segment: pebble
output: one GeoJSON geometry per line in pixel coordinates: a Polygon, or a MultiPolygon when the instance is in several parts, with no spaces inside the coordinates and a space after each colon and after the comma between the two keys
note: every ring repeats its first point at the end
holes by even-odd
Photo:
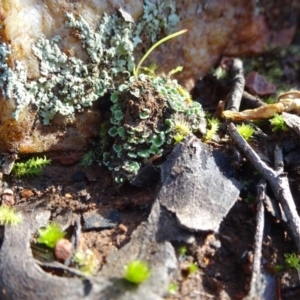
{"type": "Polygon", "coordinates": [[[72,254],[72,244],[69,240],[65,239],[60,239],[56,244],[54,249],[54,253],[57,260],[61,262],[65,262],[72,254]]]}
{"type": "Polygon", "coordinates": [[[20,193],[21,197],[27,199],[33,197],[35,195],[33,191],[29,189],[23,189],[20,193]]]}
{"type": "Polygon", "coordinates": [[[124,224],[119,224],[118,227],[119,230],[124,233],[127,233],[128,229],[124,224]]]}
{"type": "Polygon", "coordinates": [[[15,203],[14,194],[13,190],[9,189],[10,188],[6,188],[2,191],[1,198],[2,205],[13,206],[15,203]]]}

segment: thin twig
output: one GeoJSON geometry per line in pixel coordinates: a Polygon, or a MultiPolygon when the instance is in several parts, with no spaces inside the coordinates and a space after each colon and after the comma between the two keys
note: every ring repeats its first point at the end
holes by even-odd
{"type": "Polygon", "coordinates": [[[226,99],[226,110],[239,111],[240,106],[245,85],[245,80],[244,75],[243,64],[241,60],[239,59],[233,59],[231,70],[231,73],[233,77],[232,87],[226,99]]]}
{"type": "Polygon", "coordinates": [[[229,133],[242,150],[248,159],[254,166],[257,170],[269,183],[276,198],[280,203],[287,219],[287,223],[290,229],[294,239],[295,244],[297,248],[298,253],[300,253],[300,219],[297,213],[296,207],[291,193],[288,181],[287,174],[283,173],[279,174],[265,164],[254,151],[251,147],[240,135],[236,129],[236,127],[231,122],[228,126],[229,133]]]}
{"type": "Polygon", "coordinates": [[[275,171],[279,174],[282,174],[284,170],[283,168],[284,166],[283,158],[283,154],[281,145],[277,144],[276,144],[274,152],[274,167],[275,171]]]}
{"type": "Polygon", "coordinates": [[[245,108],[250,109],[258,108],[258,107],[266,105],[266,103],[261,100],[256,96],[254,96],[249,93],[245,91],[243,91],[242,97],[242,101],[243,107],[247,107],[245,108]]]}
{"type": "Polygon", "coordinates": [[[59,269],[82,278],[87,278],[87,276],[83,273],[78,270],[77,270],[73,268],[68,267],[63,264],[60,263],[56,261],[54,262],[43,262],[36,259],[35,258],[35,262],[42,267],[47,268],[59,269]]]}
{"type": "Polygon", "coordinates": [[[266,184],[265,180],[261,180],[257,186],[257,204],[256,227],[256,231],[254,245],[254,255],[253,264],[252,275],[249,293],[243,300],[253,300],[260,299],[263,288],[261,284],[260,277],[262,251],[262,247],[264,227],[265,218],[264,213],[264,207],[263,202],[266,196],[265,192],[266,190],[266,184]]]}

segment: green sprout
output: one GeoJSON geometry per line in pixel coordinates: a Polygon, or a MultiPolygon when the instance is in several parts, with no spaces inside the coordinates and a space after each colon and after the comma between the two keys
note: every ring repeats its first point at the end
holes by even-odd
{"type": "Polygon", "coordinates": [[[171,127],[171,131],[173,134],[174,144],[178,144],[179,143],[191,133],[192,133],[192,129],[190,127],[189,123],[182,118],[177,117],[172,123],[171,127]]]}
{"type": "Polygon", "coordinates": [[[168,74],[168,77],[170,77],[175,74],[181,72],[183,70],[183,66],[177,66],[176,68],[171,70],[168,74]]]}
{"type": "Polygon", "coordinates": [[[99,268],[99,262],[96,256],[91,250],[87,249],[86,251],[77,251],[74,256],[74,260],[80,271],[86,275],[95,275],[97,272],[99,268]]]}
{"type": "Polygon", "coordinates": [[[178,291],[179,288],[177,283],[170,283],[168,288],[168,292],[172,295],[175,295],[178,291]]]}
{"type": "Polygon", "coordinates": [[[92,165],[96,158],[94,151],[91,150],[89,151],[83,155],[82,159],[80,163],[80,166],[84,167],[88,167],[92,165]]]}
{"type": "Polygon", "coordinates": [[[188,267],[188,273],[191,274],[192,274],[198,271],[198,267],[195,263],[191,263],[188,267]]]}
{"type": "Polygon", "coordinates": [[[288,266],[288,267],[298,270],[296,271],[300,271],[300,259],[297,255],[296,253],[289,253],[291,254],[286,253],[285,255],[284,253],[285,258],[285,262],[288,266]]]}
{"type": "Polygon", "coordinates": [[[285,123],[283,116],[278,114],[275,114],[272,119],[269,120],[272,125],[272,131],[286,131],[288,128],[285,123]]]}
{"type": "Polygon", "coordinates": [[[147,67],[143,67],[139,68],[143,71],[143,73],[148,75],[150,78],[154,79],[155,77],[155,70],[156,70],[158,66],[154,63],[151,64],[147,67]]]}
{"type": "Polygon", "coordinates": [[[66,233],[62,231],[60,227],[57,223],[53,222],[50,222],[44,229],[40,229],[38,230],[39,234],[39,238],[37,239],[38,243],[43,244],[51,248],[54,248],[57,242],[61,239],[66,235],[66,233]]]}
{"type": "Polygon", "coordinates": [[[211,140],[214,136],[218,130],[220,126],[220,122],[219,120],[215,118],[210,118],[212,119],[208,119],[208,124],[210,128],[211,129],[208,129],[206,134],[204,138],[204,141],[207,142],[211,140]]]}
{"type": "Polygon", "coordinates": [[[179,247],[178,250],[178,254],[181,256],[185,256],[187,253],[187,247],[184,245],[183,245],[179,247]]]}
{"type": "Polygon", "coordinates": [[[284,266],[279,264],[277,265],[275,265],[274,268],[277,272],[280,272],[284,270],[284,266]]]}
{"type": "Polygon", "coordinates": [[[47,159],[44,155],[44,158],[32,158],[24,162],[15,163],[12,171],[17,177],[26,176],[30,176],[39,175],[42,171],[42,170],[45,166],[50,164],[51,160],[52,159],[47,159]]]}
{"type": "Polygon", "coordinates": [[[161,44],[167,41],[184,33],[188,31],[189,30],[186,29],[179,31],[169,35],[165,37],[157,42],[147,51],[138,64],[136,68],[135,66],[133,69],[133,73],[136,80],[138,79],[139,71],[141,67],[142,64],[145,60],[155,48],[156,48],[161,44]]]}
{"type": "Polygon", "coordinates": [[[151,271],[148,266],[146,262],[138,260],[134,260],[124,267],[125,271],[125,273],[124,278],[128,281],[132,283],[137,284],[141,283],[148,279],[150,277],[151,271]]]}
{"type": "Polygon", "coordinates": [[[18,213],[16,213],[14,209],[4,205],[0,207],[0,225],[12,225],[10,226],[16,225],[20,223],[22,219],[22,216],[18,213]]]}
{"type": "Polygon", "coordinates": [[[252,137],[254,133],[254,129],[251,125],[247,124],[243,124],[245,123],[242,124],[237,126],[236,128],[239,134],[247,141],[251,138],[252,138],[252,137]]]}

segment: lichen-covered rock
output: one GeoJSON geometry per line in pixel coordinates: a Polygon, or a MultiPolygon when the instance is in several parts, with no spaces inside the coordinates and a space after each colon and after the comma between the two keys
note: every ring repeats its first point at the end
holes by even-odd
{"type": "MultiPolygon", "coordinates": [[[[87,127],[95,129],[100,121],[96,118],[89,118],[86,110],[111,87],[115,87],[131,73],[135,63],[141,56],[158,39],[182,28],[189,29],[187,33],[159,47],[145,63],[154,62],[158,65],[157,74],[166,73],[181,64],[185,69],[176,76],[186,87],[191,88],[195,79],[204,75],[216,62],[222,53],[235,55],[262,52],[266,44],[270,47],[280,44],[287,45],[291,40],[296,27],[292,24],[282,29],[269,29],[264,15],[257,14],[261,8],[255,6],[255,2],[243,0],[211,1],[193,1],[117,0],[112,1],[94,0],[80,1],[0,0],[0,78],[1,100],[0,151],[39,152],[58,150],[74,150],[73,145],[82,148],[95,133],[94,129],[90,131],[82,130],[74,119],[75,113],[82,113],[87,127]],[[57,127],[50,126],[45,130],[36,120],[40,120],[47,125],[57,115],[62,116],[64,125],[58,129],[58,138],[54,137],[57,127]]],[[[92,110],[92,114],[97,115],[97,111],[92,110]]]]}

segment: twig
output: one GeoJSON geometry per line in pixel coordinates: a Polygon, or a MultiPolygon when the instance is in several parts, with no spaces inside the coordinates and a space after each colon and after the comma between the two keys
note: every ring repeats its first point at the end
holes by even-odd
{"type": "Polygon", "coordinates": [[[263,202],[266,196],[265,194],[266,188],[266,184],[265,180],[260,180],[257,186],[257,201],[256,230],[254,248],[254,254],[252,274],[250,289],[248,295],[243,300],[253,300],[260,299],[263,288],[262,284],[260,280],[260,276],[262,249],[263,235],[265,218],[264,213],[264,207],[263,202]]]}
{"type": "Polygon", "coordinates": [[[36,259],[35,258],[35,262],[42,267],[47,268],[59,269],[64,271],[82,278],[87,278],[87,276],[83,273],[78,270],[65,266],[65,265],[58,262],[43,262],[36,259]]]}
{"type": "Polygon", "coordinates": [[[236,129],[236,127],[231,122],[228,126],[229,133],[242,150],[248,159],[254,166],[257,170],[269,183],[276,198],[280,203],[287,219],[287,223],[290,229],[294,239],[295,244],[297,248],[298,253],[300,253],[300,219],[297,213],[296,207],[291,193],[286,173],[278,173],[266,165],[259,157],[250,146],[240,135],[236,129]]]}
{"type": "Polygon", "coordinates": [[[254,96],[249,93],[245,91],[243,91],[242,97],[242,101],[243,107],[246,107],[248,109],[258,108],[258,107],[266,105],[266,103],[261,100],[256,96],[254,96]]]}
{"type": "Polygon", "coordinates": [[[233,59],[231,70],[232,76],[233,76],[233,80],[232,87],[227,97],[226,102],[227,102],[226,106],[226,110],[237,111],[239,111],[240,106],[243,92],[244,91],[245,83],[243,64],[241,60],[239,59],[233,59]]]}
{"type": "Polygon", "coordinates": [[[278,144],[276,144],[274,152],[274,168],[275,170],[278,174],[282,174],[283,173],[283,169],[284,165],[283,158],[282,147],[278,144]]]}

